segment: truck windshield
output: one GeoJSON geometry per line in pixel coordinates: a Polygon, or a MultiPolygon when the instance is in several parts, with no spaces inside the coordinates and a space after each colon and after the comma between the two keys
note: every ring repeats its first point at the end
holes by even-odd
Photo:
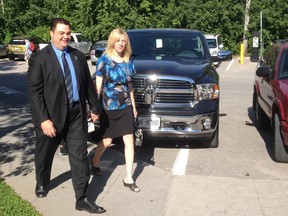
{"type": "Polygon", "coordinates": [[[288,49],[285,49],[282,55],[282,56],[279,67],[279,79],[288,79],[288,49]]]}
{"type": "Polygon", "coordinates": [[[153,33],[149,32],[143,33],[144,32],[138,33],[128,33],[131,44],[132,50],[132,56],[165,56],[194,59],[205,59],[205,54],[202,41],[198,35],[190,34],[173,34],[153,33]]]}
{"type": "Polygon", "coordinates": [[[211,48],[217,48],[217,44],[216,39],[206,39],[208,44],[208,47],[211,48]]]}

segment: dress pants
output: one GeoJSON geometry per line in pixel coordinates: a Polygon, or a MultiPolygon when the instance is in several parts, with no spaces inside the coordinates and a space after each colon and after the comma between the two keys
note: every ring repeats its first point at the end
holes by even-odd
{"type": "Polygon", "coordinates": [[[80,109],[80,105],[76,104],[68,111],[65,125],[63,131],[57,134],[57,135],[54,139],[44,135],[41,129],[36,128],[36,135],[35,160],[35,164],[36,180],[39,185],[43,185],[45,188],[50,182],[52,165],[54,156],[57,149],[62,139],[64,140],[67,146],[69,161],[71,169],[72,182],[75,193],[76,200],[80,199],[86,195],[86,193],[90,176],[89,168],[89,164],[87,156],[87,133],[83,126],[80,109]]]}

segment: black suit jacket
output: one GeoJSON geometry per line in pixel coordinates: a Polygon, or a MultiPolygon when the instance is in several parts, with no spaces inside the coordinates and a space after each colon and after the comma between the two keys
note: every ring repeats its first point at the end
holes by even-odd
{"type": "MultiPolygon", "coordinates": [[[[48,119],[52,120],[58,132],[62,132],[66,118],[67,113],[69,109],[64,77],[61,67],[51,44],[50,44],[29,59],[29,67],[27,75],[27,83],[28,97],[31,103],[32,113],[32,120],[35,126],[41,128],[39,124],[48,119]]],[[[79,101],[81,106],[81,111],[83,126],[87,131],[87,121],[86,102],[87,100],[93,113],[100,114],[102,110],[101,105],[98,100],[96,95],[96,91],[93,85],[88,65],[86,60],[84,54],[74,48],[68,47],[68,51],[72,60],[74,66],[78,84],[79,101]]]]}

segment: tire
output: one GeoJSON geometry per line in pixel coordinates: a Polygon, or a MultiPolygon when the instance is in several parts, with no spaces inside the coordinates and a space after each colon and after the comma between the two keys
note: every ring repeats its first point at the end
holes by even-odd
{"type": "Polygon", "coordinates": [[[13,57],[8,57],[9,60],[14,61],[16,59],[13,57]]]}
{"type": "Polygon", "coordinates": [[[269,119],[264,112],[262,108],[261,108],[257,99],[257,98],[256,96],[255,107],[255,115],[256,123],[256,127],[260,129],[266,129],[270,127],[270,121],[269,119]]]}
{"type": "Polygon", "coordinates": [[[256,106],[257,100],[256,101],[257,98],[256,93],[254,88],[254,91],[252,101],[252,107],[254,112],[256,110],[256,106]]]}
{"type": "Polygon", "coordinates": [[[274,151],[274,159],[276,162],[280,162],[287,163],[288,161],[287,147],[285,147],[283,141],[280,128],[280,120],[278,114],[275,114],[273,118],[273,133],[274,151]]]}

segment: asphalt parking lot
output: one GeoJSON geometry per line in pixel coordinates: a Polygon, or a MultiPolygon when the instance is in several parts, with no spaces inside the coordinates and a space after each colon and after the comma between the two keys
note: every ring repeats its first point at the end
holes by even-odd
{"type": "MultiPolygon", "coordinates": [[[[252,101],[253,83],[256,64],[245,58],[244,64],[239,64],[237,57],[231,61],[223,62],[218,69],[220,77],[220,137],[219,147],[214,149],[203,148],[194,142],[184,142],[180,140],[154,140],[153,146],[148,143],[135,152],[135,172],[134,177],[142,191],[138,195],[123,187],[122,181],[124,174],[124,159],[121,147],[114,147],[107,150],[101,163],[104,176],[91,178],[91,184],[89,190],[89,196],[98,204],[105,207],[108,211],[103,215],[120,216],[140,216],[144,215],[157,216],[181,216],[185,215],[198,216],[232,216],[236,215],[259,216],[288,216],[288,210],[286,206],[288,201],[288,169],[287,164],[273,162],[271,155],[271,132],[257,130],[254,126],[254,113],[252,109],[252,101]]],[[[0,59],[0,153],[0,175],[22,198],[27,200],[40,212],[44,215],[89,215],[89,213],[74,211],[75,202],[67,157],[56,154],[53,166],[51,190],[45,199],[36,198],[34,194],[35,183],[33,157],[33,142],[34,136],[29,107],[25,91],[25,83],[27,64],[22,61],[10,62],[6,59],[0,59]]],[[[97,144],[91,140],[88,151],[92,154],[97,144]]],[[[89,63],[91,74],[96,68],[89,63]]]]}

